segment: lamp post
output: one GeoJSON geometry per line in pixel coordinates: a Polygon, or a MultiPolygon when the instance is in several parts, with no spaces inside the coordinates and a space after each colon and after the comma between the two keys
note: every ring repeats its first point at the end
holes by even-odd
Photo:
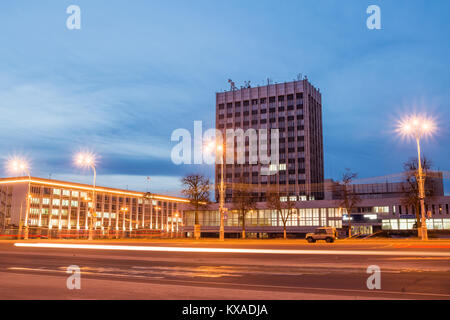
{"type": "Polygon", "coordinates": [[[154,207],[156,215],[155,218],[156,222],[155,225],[156,227],[155,228],[156,230],[160,230],[162,231],[162,216],[161,219],[161,225],[159,228],[158,225],[158,211],[162,210],[161,209],[161,207],[157,206],[154,207]]]}
{"type": "Polygon", "coordinates": [[[418,182],[419,196],[421,215],[421,224],[420,231],[422,240],[428,240],[427,226],[426,223],[425,200],[425,176],[423,172],[421,157],[421,147],[420,142],[422,137],[433,134],[435,130],[435,125],[433,121],[422,116],[413,116],[407,118],[401,122],[400,128],[400,132],[404,135],[415,139],[417,145],[418,161],[418,169],[417,178],[418,182]]]}
{"type": "Polygon", "coordinates": [[[219,201],[220,225],[219,233],[219,237],[220,241],[224,241],[224,191],[225,193],[224,186],[224,152],[223,154],[224,148],[222,144],[217,147],[217,151],[221,153],[222,157],[220,158],[222,159],[221,164],[221,178],[220,182],[219,201]]]}
{"type": "Polygon", "coordinates": [[[91,168],[93,171],[93,177],[92,200],[92,204],[89,225],[89,240],[93,240],[93,223],[95,218],[96,212],[96,196],[95,192],[96,184],[96,168],[95,164],[96,160],[94,154],[86,153],[81,153],[75,156],[75,161],[76,165],[80,167],[91,168]]]}
{"type": "MultiPolygon", "coordinates": [[[[30,209],[31,187],[31,178],[30,169],[29,165],[26,160],[18,158],[13,158],[8,163],[8,167],[9,171],[14,172],[12,173],[19,174],[26,173],[28,177],[28,189],[26,197],[26,204],[25,221],[24,225],[25,229],[24,234],[24,239],[27,240],[29,232],[28,227],[28,218],[30,209]]],[[[21,214],[19,220],[19,240],[21,237],[22,223],[21,214]]]]}
{"type": "Polygon", "coordinates": [[[123,207],[119,210],[122,212],[122,234],[124,239],[126,227],[125,224],[126,216],[126,212],[128,212],[128,207],[123,207]]]}
{"type": "Polygon", "coordinates": [[[224,241],[225,236],[224,227],[224,216],[225,208],[224,201],[225,203],[224,194],[225,193],[224,186],[224,145],[223,143],[216,145],[218,144],[213,142],[209,144],[208,148],[212,149],[213,148],[215,149],[216,159],[217,161],[217,154],[220,154],[221,158],[221,176],[219,190],[219,212],[220,218],[219,239],[220,241],[224,241]]]}
{"type": "MultiPolygon", "coordinates": [[[[179,213],[177,212],[175,213],[176,223],[176,238],[180,237],[179,236],[178,234],[179,230],[178,226],[179,220],[178,222],[179,218],[179,213]]],[[[173,220],[172,222],[172,230],[173,228],[173,220]]]]}

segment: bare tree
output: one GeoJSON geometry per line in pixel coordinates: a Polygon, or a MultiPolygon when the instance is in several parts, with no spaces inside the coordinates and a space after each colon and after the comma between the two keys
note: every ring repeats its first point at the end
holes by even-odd
{"type": "Polygon", "coordinates": [[[242,178],[239,183],[233,184],[232,189],[233,187],[232,201],[234,209],[238,210],[242,223],[242,238],[245,239],[246,235],[246,230],[245,221],[247,213],[251,211],[256,209],[256,204],[257,202],[255,197],[253,197],[252,191],[253,189],[251,185],[245,183],[242,178]]]}
{"type": "MultiPolygon", "coordinates": [[[[403,205],[414,208],[416,219],[416,226],[419,231],[422,224],[421,219],[420,202],[419,193],[418,170],[418,162],[416,158],[411,158],[403,164],[403,169],[404,167],[406,185],[402,187],[404,195],[402,202],[403,205]]],[[[425,180],[429,171],[431,171],[432,165],[432,161],[424,157],[422,160],[422,164],[425,180]]],[[[429,188],[425,182],[425,199],[431,199],[434,195],[433,188],[429,188]]]]}
{"type": "Polygon", "coordinates": [[[195,215],[194,230],[194,237],[198,239],[200,236],[200,226],[199,222],[198,215],[199,208],[208,204],[210,200],[210,183],[208,178],[200,174],[191,174],[181,179],[183,186],[182,194],[186,196],[190,201],[191,205],[195,208],[194,215],[195,215]]]}
{"type": "Polygon", "coordinates": [[[350,172],[350,169],[346,169],[346,172],[342,176],[342,182],[336,182],[334,186],[334,191],[337,195],[340,207],[346,209],[348,218],[348,233],[350,238],[352,236],[351,231],[351,216],[352,212],[356,209],[361,200],[360,196],[355,192],[353,188],[352,183],[357,177],[357,173],[350,172]]]}
{"type": "Polygon", "coordinates": [[[291,200],[288,194],[283,197],[283,196],[280,192],[268,191],[266,196],[269,209],[276,210],[278,215],[281,219],[283,224],[284,239],[287,239],[287,222],[290,218],[292,216],[293,212],[296,207],[296,202],[291,200]]]}

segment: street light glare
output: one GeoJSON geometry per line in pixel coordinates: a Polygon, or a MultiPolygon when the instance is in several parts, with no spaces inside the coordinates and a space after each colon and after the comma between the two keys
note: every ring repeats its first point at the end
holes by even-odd
{"type": "Polygon", "coordinates": [[[80,167],[90,167],[95,166],[96,161],[96,157],[95,154],[90,153],[86,152],[81,152],[83,153],[78,153],[75,157],[75,164],[80,167]]]}
{"type": "Polygon", "coordinates": [[[424,115],[420,116],[415,115],[413,116],[405,117],[399,121],[398,129],[397,130],[402,136],[406,137],[410,137],[419,138],[424,136],[428,136],[434,134],[436,130],[436,125],[434,120],[424,115]]]}
{"type": "Polygon", "coordinates": [[[206,150],[207,152],[211,152],[215,150],[215,151],[220,152],[224,151],[223,150],[223,146],[215,141],[212,141],[206,144],[206,150]]]}
{"type": "Polygon", "coordinates": [[[13,174],[20,174],[25,173],[29,171],[29,166],[28,162],[25,159],[21,158],[15,157],[13,158],[8,160],[7,163],[7,171],[13,174]]]}

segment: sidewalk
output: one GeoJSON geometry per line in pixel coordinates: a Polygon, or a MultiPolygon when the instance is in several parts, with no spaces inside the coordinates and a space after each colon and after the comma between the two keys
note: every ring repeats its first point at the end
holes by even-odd
{"type": "Polygon", "coordinates": [[[130,244],[134,243],[147,244],[169,244],[214,245],[222,245],[226,244],[239,245],[307,245],[312,247],[325,245],[330,247],[338,245],[361,245],[374,244],[409,245],[413,244],[418,245],[434,245],[438,244],[442,246],[448,245],[450,249],[450,239],[431,239],[427,241],[423,241],[419,239],[340,239],[331,244],[319,242],[312,244],[307,243],[305,239],[227,239],[223,242],[214,238],[205,238],[198,240],[183,238],[185,239],[111,239],[91,240],[61,239],[41,240],[37,239],[21,240],[1,240],[0,243],[33,242],[62,243],[117,243],[130,244]]]}

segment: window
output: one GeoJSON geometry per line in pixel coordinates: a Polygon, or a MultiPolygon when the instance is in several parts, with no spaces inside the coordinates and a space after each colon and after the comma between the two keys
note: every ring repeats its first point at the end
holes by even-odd
{"type": "Polygon", "coordinates": [[[389,213],[389,207],[387,206],[383,207],[374,207],[374,211],[372,212],[379,213],[389,213]]]}
{"type": "Polygon", "coordinates": [[[398,230],[398,220],[396,219],[391,219],[390,222],[391,230],[398,230]]]}
{"type": "Polygon", "coordinates": [[[329,217],[333,218],[334,216],[335,209],[333,208],[328,208],[328,217],[329,217]]]}
{"type": "Polygon", "coordinates": [[[72,200],[71,202],[71,206],[74,207],[78,207],[78,201],[72,200]]]}
{"type": "Polygon", "coordinates": [[[77,191],[73,191],[72,193],[72,197],[79,197],[79,192],[77,191]]]}
{"type": "Polygon", "coordinates": [[[59,206],[60,204],[60,199],[53,199],[52,201],[52,205],[55,206],[59,206]]]}
{"type": "Polygon", "coordinates": [[[70,191],[68,190],[63,190],[62,192],[63,196],[70,196],[70,191]]]}

